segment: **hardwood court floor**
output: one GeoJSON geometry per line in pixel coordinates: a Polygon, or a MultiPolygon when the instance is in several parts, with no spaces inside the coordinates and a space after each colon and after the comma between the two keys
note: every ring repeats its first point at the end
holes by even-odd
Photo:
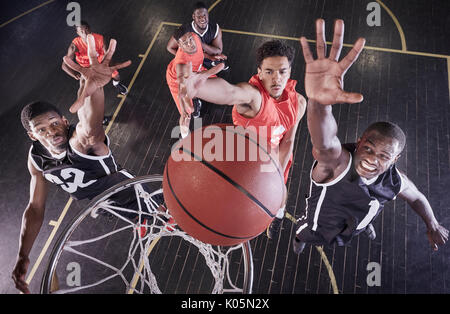
{"type": "MultiPolygon", "coordinates": [[[[339,137],[342,142],[353,142],[372,121],[389,120],[398,123],[407,135],[407,145],[398,165],[428,198],[438,219],[445,227],[450,228],[449,115],[449,81],[450,56],[446,24],[449,7],[448,1],[377,1],[381,6],[381,26],[369,27],[366,22],[368,1],[346,0],[332,1],[206,0],[207,7],[215,5],[209,16],[223,28],[224,53],[229,56],[231,71],[220,75],[233,83],[247,81],[255,72],[255,49],[270,38],[282,38],[297,49],[291,77],[298,80],[297,91],[304,94],[303,79],[304,64],[297,38],[303,35],[314,40],[314,19],[321,17],[327,21],[326,39],[331,40],[333,19],[343,18],[346,26],[345,43],[351,45],[359,36],[367,39],[366,48],[346,76],[345,89],[362,93],[365,100],[359,105],[335,105],[333,111],[339,126],[339,137]]],[[[387,293],[450,293],[450,245],[433,252],[429,247],[424,223],[401,199],[387,205],[374,224],[378,237],[372,242],[362,235],[354,240],[349,247],[309,247],[299,257],[292,252],[291,243],[296,227],[292,220],[284,219],[282,231],[276,239],[268,240],[264,234],[251,241],[254,261],[254,293],[358,294],[387,293]],[[381,264],[381,285],[369,287],[366,281],[369,261],[381,264]]],[[[18,18],[13,19],[45,2],[41,0],[1,3],[0,50],[1,88],[3,99],[0,109],[1,188],[0,201],[0,293],[17,293],[10,278],[17,252],[21,217],[28,200],[29,175],[25,164],[30,145],[19,119],[22,106],[33,100],[45,100],[56,104],[74,124],[77,119],[66,110],[75,98],[78,85],[61,70],[61,61],[75,33],[66,23],[66,1],[52,1],[18,18]]],[[[161,173],[173,143],[170,134],[179,117],[165,81],[165,70],[172,57],[164,48],[176,25],[189,20],[194,0],[140,1],[80,1],[83,18],[90,23],[94,31],[118,40],[116,60],[132,59],[133,65],[121,71],[122,80],[131,86],[127,98],[118,98],[111,86],[105,88],[107,115],[118,113],[108,131],[113,152],[119,162],[136,175],[161,173]]],[[[70,202],[68,195],[53,187],[49,191],[45,220],[30,257],[31,262],[28,277],[32,291],[37,293],[48,256],[56,238],[75,214],[86,205],[86,201],[70,202]]],[[[297,133],[294,151],[294,160],[288,183],[289,196],[287,210],[292,217],[301,216],[309,186],[309,172],[313,160],[305,119],[303,119],[297,133]]],[[[231,122],[231,108],[207,104],[202,112],[203,124],[231,122]]]]}

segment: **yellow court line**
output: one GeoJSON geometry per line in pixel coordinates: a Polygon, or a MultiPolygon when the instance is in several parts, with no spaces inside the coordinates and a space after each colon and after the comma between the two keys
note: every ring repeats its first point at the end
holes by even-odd
{"type": "Polygon", "coordinates": [[[447,65],[448,79],[449,95],[449,99],[450,97],[450,57],[447,57],[447,65]]]}
{"type": "Polygon", "coordinates": [[[54,0],[49,0],[21,14],[1,24],[0,27],[1,28],[14,21],[36,10],[50,3],[56,1],[54,0]]]}
{"type": "MultiPolygon", "coordinates": [[[[40,265],[44,256],[48,250],[49,246],[56,234],[73,200],[74,199],[70,198],[69,199],[60,215],[60,216],[56,222],[52,221],[48,223],[54,227],[34,265],[30,272],[26,281],[29,284],[34,276],[37,269],[40,265]]],[[[164,24],[165,23],[161,23],[158,28],[157,31],[148,47],[146,52],[143,57],[128,87],[129,92],[130,91],[138,75],[141,70],[143,65],[161,30],[164,24]]],[[[123,97],[120,102],[105,132],[107,135],[111,128],[126,98],[127,97],[123,97]]]]}
{"type": "Polygon", "coordinates": [[[387,12],[390,16],[394,22],[398,30],[400,36],[402,47],[402,51],[407,51],[407,49],[405,37],[403,30],[395,15],[392,12],[382,1],[378,0],[376,0],[387,12]]]}
{"type": "Polygon", "coordinates": [[[34,276],[37,269],[42,261],[42,260],[48,249],[58,229],[68,210],[72,203],[73,199],[70,197],[63,210],[57,222],[53,225],[54,227],[43,248],[28,276],[26,280],[27,284],[29,284],[34,276]]]}
{"type": "MultiPolygon", "coordinates": [[[[139,268],[139,272],[135,272],[135,273],[132,280],[130,286],[132,287],[128,290],[128,294],[133,294],[136,286],[140,277],[139,275],[140,273],[141,275],[144,264],[144,262],[142,259],[140,262],[139,268]]],[[[156,244],[157,244],[161,237],[157,237],[159,238],[154,239],[150,245],[146,253],[147,258],[148,257],[156,244]]]]}
{"type": "Polygon", "coordinates": [[[208,12],[211,12],[217,4],[218,4],[223,0],[218,0],[216,1],[209,7],[208,12]]]}
{"type": "MultiPolygon", "coordinates": [[[[422,52],[411,51],[407,51],[396,49],[385,48],[379,47],[369,46],[365,45],[364,49],[369,50],[382,51],[402,54],[413,55],[432,57],[439,58],[449,58],[449,55],[437,54],[422,52]]],[[[223,33],[224,32],[239,34],[253,36],[273,38],[280,39],[288,40],[299,41],[299,38],[295,37],[284,36],[278,35],[259,33],[242,31],[236,30],[226,29],[222,29],[223,33]]],[[[348,47],[352,47],[354,44],[343,44],[343,46],[348,47]]],[[[317,41],[308,39],[308,42],[314,43],[317,41]]],[[[329,45],[333,44],[327,41],[326,43],[329,45]]],[[[176,24],[171,22],[171,24],[167,23],[167,25],[176,24]]]]}
{"type": "Polygon", "coordinates": [[[316,246],[316,248],[320,254],[322,259],[324,262],[328,272],[330,279],[331,284],[333,289],[333,293],[335,294],[339,294],[339,292],[337,286],[336,280],[332,267],[329,262],[325,253],[322,246],[316,246]]]}

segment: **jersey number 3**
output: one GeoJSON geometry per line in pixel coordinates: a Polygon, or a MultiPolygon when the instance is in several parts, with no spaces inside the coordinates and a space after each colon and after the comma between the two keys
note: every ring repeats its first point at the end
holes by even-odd
{"type": "Polygon", "coordinates": [[[51,174],[45,174],[45,178],[49,181],[60,186],[62,189],[71,194],[76,192],[78,188],[84,188],[92,184],[98,180],[91,180],[87,182],[83,182],[85,173],[79,169],[71,168],[67,168],[62,170],[61,170],[60,174],[63,179],[66,180],[73,177],[73,181],[71,182],[63,181],[58,177],[51,174]]]}

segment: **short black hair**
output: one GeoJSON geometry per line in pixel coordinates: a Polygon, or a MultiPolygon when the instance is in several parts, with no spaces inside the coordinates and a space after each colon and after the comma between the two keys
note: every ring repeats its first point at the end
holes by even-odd
{"type": "Polygon", "coordinates": [[[198,2],[196,2],[194,6],[194,11],[200,9],[207,9],[207,7],[205,3],[200,1],[198,2]]]}
{"type": "Polygon", "coordinates": [[[257,66],[260,67],[264,59],[269,57],[280,56],[286,56],[291,66],[295,55],[295,50],[294,48],[279,40],[273,40],[266,42],[258,48],[257,53],[257,66]]]}
{"type": "Polygon", "coordinates": [[[189,29],[187,26],[183,25],[175,29],[175,30],[173,34],[174,39],[177,41],[185,34],[191,31],[189,29]]]}
{"type": "Polygon", "coordinates": [[[77,27],[82,27],[86,28],[89,32],[91,30],[90,26],[86,21],[82,21],[81,20],[80,25],[75,25],[75,29],[77,27]]]}
{"type": "Polygon", "coordinates": [[[381,135],[385,137],[392,138],[398,141],[399,145],[400,153],[402,152],[406,144],[406,137],[403,131],[397,124],[389,122],[382,121],[373,123],[364,131],[363,136],[368,133],[372,131],[376,131],[377,132],[381,135]]]}
{"type": "Polygon", "coordinates": [[[61,113],[57,107],[47,102],[41,101],[36,101],[26,105],[22,110],[21,113],[21,121],[23,126],[27,132],[31,132],[32,131],[30,127],[30,121],[34,118],[42,114],[49,112],[56,112],[59,116],[63,117],[61,113]]]}

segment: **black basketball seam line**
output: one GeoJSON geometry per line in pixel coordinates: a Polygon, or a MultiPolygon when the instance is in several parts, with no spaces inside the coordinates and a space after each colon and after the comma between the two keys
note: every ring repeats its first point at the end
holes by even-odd
{"type": "MultiPolygon", "coordinates": [[[[286,184],[284,182],[284,174],[281,174],[281,172],[278,166],[275,162],[271,155],[269,154],[267,150],[256,141],[255,141],[248,136],[249,135],[244,135],[238,132],[232,132],[235,134],[242,136],[255,144],[268,155],[271,161],[274,165],[277,170],[277,171],[282,182],[282,184],[286,184]]],[[[224,130],[227,132],[231,132],[226,128],[227,124],[224,128],[217,125],[213,125],[211,126],[207,126],[210,127],[215,126],[222,130],[224,130]]],[[[178,148],[179,150],[182,148],[178,148]]],[[[235,125],[230,125],[233,126],[235,125]]]]}
{"type": "Polygon", "coordinates": [[[170,189],[175,199],[182,209],[187,215],[201,226],[210,231],[216,234],[227,238],[244,240],[252,238],[256,236],[240,237],[229,235],[224,234],[209,227],[203,223],[190,213],[184,206],[178,198],[170,182],[169,173],[169,165],[167,165],[167,181],[170,189]]]}
{"type": "Polygon", "coordinates": [[[203,159],[191,152],[187,149],[183,147],[183,151],[189,154],[195,159],[203,164],[218,175],[222,177],[224,180],[228,182],[246,196],[251,200],[257,204],[270,218],[274,218],[276,216],[271,213],[269,209],[268,209],[254,196],[240,185],[233,180],[220,170],[218,169],[208,162],[203,160],[203,159]]]}

